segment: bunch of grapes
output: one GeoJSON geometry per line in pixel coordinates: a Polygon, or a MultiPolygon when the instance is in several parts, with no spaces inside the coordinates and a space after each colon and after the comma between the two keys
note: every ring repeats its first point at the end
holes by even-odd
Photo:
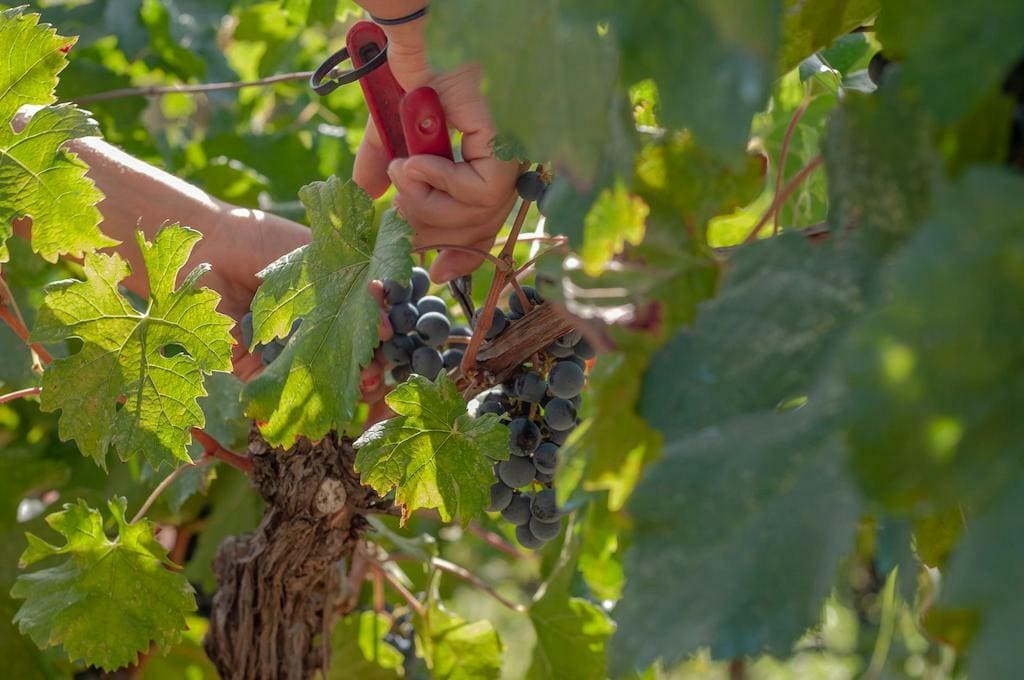
{"type": "MultiPolygon", "coordinates": [[[[491,500],[488,510],[500,513],[505,520],[516,526],[515,535],[520,544],[529,549],[537,549],[560,534],[562,511],[557,505],[553,481],[561,447],[577,425],[582,391],[586,383],[587,361],[594,357],[594,350],[578,331],[570,331],[559,338],[545,350],[523,365],[511,379],[478,398],[477,415],[491,413],[498,415],[509,431],[509,458],[496,464],[494,470],[497,480],[490,489],[491,500]]],[[[514,292],[510,299],[510,313],[513,323],[523,312],[514,292]]],[[[540,300],[533,288],[523,287],[528,297],[540,300]]]]}
{"type": "MultiPolygon", "coordinates": [[[[582,390],[586,382],[587,361],[594,357],[594,351],[580,333],[571,330],[522,366],[509,380],[479,396],[475,403],[475,414],[496,413],[509,430],[509,458],[495,465],[496,482],[492,485],[489,511],[498,512],[516,527],[517,540],[526,548],[537,549],[560,533],[562,511],[557,507],[553,482],[559,450],[577,424],[582,390]]],[[[382,345],[392,383],[401,383],[414,373],[434,380],[441,371],[453,371],[462,362],[464,346],[473,331],[469,326],[454,326],[443,299],[428,295],[429,279],[426,271],[417,266],[408,285],[391,279],[383,282],[394,336],[382,345]]],[[[489,341],[510,330],[528,311],[515,291],[509,297],[508,312],[496,307],[484,338],[489,341]]],[[[542,304],[543,300],[534,287],[522,287],[530,305],[542,304]]],[[[480,316],[479,310],[470,323],[476,329],[480,316]]]]}
{"type": "Polygon", "coordinates": [[[407,285],[390,279],[384,281],[384,294],[389,306],[388,317],[394,333],[393,337],[382,345],[382,352],[390,367],[390,377],[395,384],[404,382],[413,372],[433,381],[442,370],[449,371],[460,365],[463,355],[463,347],[473,333],[468,326],[454,326],[448,314],[448,306],[442,298],[427,294],[430,282],[427,270],[414,266],[411,279],[407,285]]]}

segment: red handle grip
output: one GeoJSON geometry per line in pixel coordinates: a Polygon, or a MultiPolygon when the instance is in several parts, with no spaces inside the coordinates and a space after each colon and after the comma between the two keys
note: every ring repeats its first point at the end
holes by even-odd
{"type": "Polygon", "coordinates": [[[433,88],[423,86],[407,93],[400,102],[400,118],[409,155],[426,154],[435,155],[454,160],[453,152],[445,118],[438,94],[433,88]]]}

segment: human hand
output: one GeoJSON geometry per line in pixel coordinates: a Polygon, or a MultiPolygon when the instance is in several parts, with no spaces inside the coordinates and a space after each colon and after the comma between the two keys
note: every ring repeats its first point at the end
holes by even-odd
{"type": "MultiPolygon", "coordinates": [[[[393,183],[399,192],[394,204],[414,229],[414,246],[421,247],[449,244],[485,251],[492,247],[497,233],[515,202],[515,184],[519,166],[514,162],[502,162],[493,157],[491,144],[496,132],[480,88],[481,73],[478,67],[469,65],[441,74],[435,74],[429,69],[422,32],[422,19],[410,24],[386,28],[389,37],[388,63],[397,80],[407,91],[425,85],[433,87],[438,93],[449,124],[462,133],[462,162],[454,162],[438,156],[418,155],[389,162],[373,122],[369,120],[363,141],[357,154],[353,175],[356,182],[373,196],[380,196],[393,183]]],[[[431,267],[431,278],[439,284],[473,271],[484,258],[471,252],[447,250],[440,253],[431,267]]]]}

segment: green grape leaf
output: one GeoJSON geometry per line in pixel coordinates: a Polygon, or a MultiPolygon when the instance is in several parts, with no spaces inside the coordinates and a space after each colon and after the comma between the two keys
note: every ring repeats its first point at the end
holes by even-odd
{"type": "Polygon", "coordinates": [[[370,611],[352,613],[336,622],[331,638],[331,662],[327,680],[347,680],[355,678],[362,680],[393,680],[404,676],[404,658],[402,653],[383,639],[391,628],[388,616],[370,611]]]}
{"type": "Polygon", "coordinates": [[[109,501],[109,509],[118,534],[111,540],[104,532],[102,515],[83,503],[65,505],[64,510],[47,516],[48,524],[68,540],[63,547],[52,545],[32,534],[28,535],[29,545],[21,559],[26,566],[51,557],[67,555],[67,559],[59,565],[19,576],[11,592],[13,597],[25,600],[13,620],[40,648],[61,645],[70,657],[107,670],[113,670],[136,662],[139,653],[148,650],[153,643],[163,650],[180,639],[186,615],[196,609],[193,591],[184,576],[167,569],[172,566],[166,551],[153,536],[154,525],[146,521],[130,524],[125,519],[126,501],[122,498],[109,501]]]}
{"type": "Polygon", "coordinates": [[[187,628],[183,633],[183,639],[163,655],[149,655],[144,663],[136,671],[136,680],[220,680],[221,677],[203,649],[203,642],[209,623],[208,619],[193,615],[186,617],[187,628]]]}
{"type": "Polygon", "coordinates": [[[607,678],[605,646],[614,629],[614,624],[600,607],[585,599],[571,596],[572,586],[579,558],[581,541],[578,533],[564,547],[558,563],[548,580],[538,591],[528,613],[537,637],[530,668],[527,675],[530,680],[559,680],[565,678],[607,678]]]}
{"type": "Polygon", "coordinates": [[[884,90],[871,95],[848,92],[830,120],[823,150],[829,182],[830,222],[837,229],[855,228],[868,233],[884,247],[901,240],[913,230],[929,205],[932,184],[941,165],[934,156],[932,141],[933,128],[922,114],[902,99],[884,90]]]}
{"type": "Polygon", "coordinates": [[[420,508],[436,508],[444,522],[457,518],[464,523],[478,516],[490,502],[489,489],[494,480],[492,469],[494,461],[508,459],[508,430],[491,413],[474,419],[467,412],[467,405],[454,384],[443,372],[435,383],[415,374],[386,396],[386,403],[398,416],[376,424],[355,442],[357,452],[355,467],[363,482],[383,495],[396,488],[396,502],[403,506],[403,517],[420,508]]]}
{"type": "Polygon", "coordinates": [[[309,214],[313,241],[269,265],[261,274],[263,281],[253,301],[254,341],[263,343],[288,335],[295,320],[303,322],[279,357],[243,390],[248,415],[262,422],[261,431],[272,444],[288,446],[300,435],[317,440],[331,430],[343,426],[352,418],[359,395],[360,369],[368,364],[379,341],[378,324],[379,307],[367,291],[371,280],[391,278],[407,281],[411,273],[410,228],[393,210],[385,214],[378,228],[373,225],[373,205],[370,197],[353,183],[334,178],[304,186],[299,195],[309,214]]]}
{"type": "Polygon", "coordinates": [[[968,114],[989,93],[999,88],[1015,63],[1021,60],[1020,34],[1024,26],[1024,4],[1014,0],[990,0],[981,6],[956,0],[904,0],[894,3],[886,3],[876,23],[879,38],[889,56],[901,62],[900,86],[907,89],[943,122],[952,122],[968,114]]]}
{"type": "Polygon", "coordinates": [[[1006,595],[1019,585],[1019,576],[1024,568],[1024,551],[1019,541],[1013,539],[1021,534],[1021,518],[1024,514],[1024,485],[1018,469],[1016,479],[985,512],[973,519],[969,530],[954,553],[943,575],[943,585],[935,610],[928,612],[927,624],[938,621],[960,622],[970,639],[965,669],[971,678],[1001,678],[1014,677],[1018,671],[1015,661],[1020,642],[1019,622],[1024,614],[1024,604],[1019,598],[1006,595]]]}
{"type": "Polygon", "coordinates": [[[146,311],[137,311],[116,288],[131,273],[127,262],[117,255],[91,254],[84,262],[85,280],[61,281],[49,287],[32,335],[33,341],[56,342],[78,337],[83,342],[80,352],[49,364],[43,377],[42,411],[61,411],[59,432],[63,439],[75,439],[81,451],[104,467],[108,450],[113,445],[122,461],[141,453],[155,469],[189,459],[186,449],[192,427],[203,427],[205,420],[196,400],[205,395],[204,375],[215,371],[231,371],[232,320],[216,311],[220,295],[198,285],[198,279],[210,269],[208,265],[197,266],[176,289],[174,281],[201,235],[193,230],[174,225],[162,228],[149,244],[140,232],[136,235],[148,276],[151,296],[146,311]],[[163,354],[169,346],[184,348],[185,352],[163,354]]]}
{"type": "Polygon", "coordinates": [[[594,596],[599,600],[615,602],[621,598],[624,576],[622,561],[622,553],[625,547],[623,538],[627,536],[630,529],[629,524],[623,513],[614,512],[609,509],[610,502],[599,495],[588,503],[582,517],[581,529],[582,543],[580,549],[579,570],[594,596]]]}
{"type": "Polygon", "coordinates": [[[70,140],[98,134],[98,129],[86,113],[67,105],[43,108],[35,113],[19,134],[11,126],[14,115],[23,104],[52,104],[58,75],[68,63],[61,49],[73,44],[75,40],[60,36],[48,25],[38,23],[39,14],[25,14],[22,7],[0,12],[0,45],[4,46],[5,58],[0,65],[0,264],[10,259],[6,242],[13,232],[13,220],[27,216],[32,217],[32,247],[51,263],[64,253],[79,257],[98,248],[118,244],[115,240],[105,237],[99,230],[100,215],[96,205],[103,196],[85,175],[88,166],[60,147],[70,140]]]}
{"type": "Polygon", "coordinates": [[[625,564],[626,587],[614,615],[619,627],[611,646],[613,668],[618,672],[645,667],[660,657],[671,666],[707,645],[716,660],[766,653],[786,656],[794,642],[819,620],[822,605],[836,578],[840,562],[853,544],[860,507],[858,495],[844,468],[844,452],[834,413],[810,406],[784,413],[764,412],[735,417],[728,424],[667,442],[663,458],[649,468],[628,505],[635,526],[625,564]]]}
{"type": "Polygon", "coordinates": [[[801,0],[785,0],[781,71],[786,72],[817,51],[831,44],[833,40],[866,23],[879,11],[881,0],[818,0],[814,2],[805,2],[801,0]]]}
{"type": "MultiPolygon", "coordinates": [[[[203,430],[224,447],[232,451],[242,451],[247,448],[252,421],[245,416],[241,396],[243,383],[231,373],[218,373],[208,376],[205,385],[207,395],[200,398],[198,403],[203,412],[206,424],[203,430]]],[[[193,444],[194,460],[201,452],[201,448],[197,443],[193,444]]]]}
{"type": "Polygon", "coordinates": [[[643,3],[627,2],[605,3],[610,24],[610,33],[618,37],[624,57],[622,65],[627,82],[633,82],[650,77],[657,83],[659,96],[658,120],[668,128],[689,128],[701,143],[717,155],[737,158],[746,148],[753,114],[764,108],[776,70],[779,36],[782,20],[782,0],[722,0],[715,2],[696,0],[651,0],[643,3]],[[714,96],[698,96],[694,94],[714,92],[714,96]]]}
{"type": "Polygon", "coordinates": [[[855,237],[812,246],[801,235],[785,235],[742,248],[733,255],[719,295],[703,307],[692,330],[682,330],[653,358],[645,380],[640,411],[665,437],[664,456],[648,467],[628,506],[635,525],[632,548],[625,557],[626,586],[616,617],[620,627],[612,646],[616,669],[642,668],[661,656],[669,665],[708,645],[714,657],[728,659],[765,652],[784,653],[817,619],[841,559],[853,543],[860,499],[844,468],[845,450],[836,429],[843,394],[834,386],[832,350],[864,307],[861,280],[867,267],[855,237]]]}
{"type": "Polygon", "coordinates": [[[850,440],[854,448],[854,465],[867,492],[894,509],[935,511],[989,498],[999,486],[1012,479],[1020,466],[1019,447],[1024,431],[1018,405],[1024,402],[1024,379],[1021,375],[1024,349],[1018,339],[1024,327],[1024,179],[1009,170],[982,169],[970,170],[959,183],[938,190],[933,207],[917,234],[891,261],[882,280],[882,303],[866,317],[853,336],[845,370],[851,390],[850,440]]]}
{"type": "Polygon", "coordinates": [[[485,90],[498,130],[522,142],[529,158],[554,161],[585,182],[593,179],[598,169],[599,155],[607,140],[617,64],[615,46],[608,36],[599,35],[595,25],[569,19],[557,0],[524,0],[514,3],[495,3],[484,0],[450,0],[431,7],[431,19],[426,28],[431,59],[443,70],[468,62],[480,63],[485,77],[485,90]]]}
{"type": "Polygon", "coordinates": [[[484,620],[469,622],[437,605],[433,604],[422,617],[417,617],[416,631],[418,646],[431,671],[431,677],[440,680],[496,680],[500,675],[503,645],[491,622],[484,620]]]}

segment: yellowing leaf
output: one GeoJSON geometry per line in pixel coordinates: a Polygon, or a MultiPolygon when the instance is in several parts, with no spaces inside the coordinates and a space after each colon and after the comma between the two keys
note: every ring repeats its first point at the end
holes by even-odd
{"type": "Polygon", "coordinates": [[[643,239],[649,208],[643,200],[631,194],[620,181],[613,189],[604,189],[585,219],[584,226],[584,240],[580,253],[584,270],[593,277],[599,275],[611,259],[622,250],[626,243],[637,244],[643,239]]]}

